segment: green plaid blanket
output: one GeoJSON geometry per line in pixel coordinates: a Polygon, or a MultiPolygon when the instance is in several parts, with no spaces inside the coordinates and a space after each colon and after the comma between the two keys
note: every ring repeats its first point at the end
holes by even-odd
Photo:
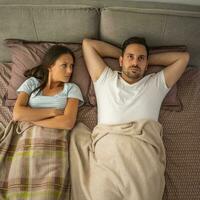
{"type": "Polygon", "coordinates": [[[0,126],[0,199],[21,200],[27,199],[36,200],[58,200],[56,199],[66,200],[70,199],[69,160],[68,151],[69,141],[68,130],[53,129],[40,127],[27,122],[18,122],[10,121],[7,127],[0,126]]]}

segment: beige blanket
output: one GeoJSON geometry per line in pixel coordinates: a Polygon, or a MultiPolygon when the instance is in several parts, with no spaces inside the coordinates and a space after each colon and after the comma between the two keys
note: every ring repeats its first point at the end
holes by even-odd
{"type": "Polygon", "coordinates": [[[163,195],[165,182],[164,175],[166,159],[165,156],[165,151],[162,140],[162,127],[160,123],[154,121],[144,120],[125,124],[113,125],[97,125],[91,134],[90,130],[83,124],[79,123],[74,129],[71,134],[70,151],[71,183],[72,181],[72,196],[73,200],[161,200],[163,195]]]}

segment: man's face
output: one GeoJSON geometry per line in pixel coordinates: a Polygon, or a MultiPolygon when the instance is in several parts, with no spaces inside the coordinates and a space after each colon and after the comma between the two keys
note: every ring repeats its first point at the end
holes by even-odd
{"type": "Polygon", "coordinates": [[[132,83],[136,82],[143,78],[145,72],[147,68],[148,62],[147,57],[147,53],[146,49],[143,45],[139,44],[129,44],[125,50],[124,55],[120,57],[119,61],[122,68],[122,78],[127,81],[127,82],[132,83]]]}

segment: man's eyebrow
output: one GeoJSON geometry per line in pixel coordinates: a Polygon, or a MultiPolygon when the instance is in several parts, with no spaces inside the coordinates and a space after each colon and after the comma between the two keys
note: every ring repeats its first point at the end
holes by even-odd
{"type": "MultiPolygon", "coordinates": [[[[136,54],[130,53],[125,53],[128,55],[134,55],[136,54]]],[[[148,55],[141,54],[138,56],[144,56],[144,57],[148,55]]]]}

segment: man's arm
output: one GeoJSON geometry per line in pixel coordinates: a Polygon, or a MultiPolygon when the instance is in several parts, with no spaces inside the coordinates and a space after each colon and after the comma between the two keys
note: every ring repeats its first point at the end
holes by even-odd
{"type": "Polygon", "coordinates": [[[181,76],[185,70],[189,61],[189,53],[187,52],[171,52],[167,53],[162,53],[150,55],[149,58],[148,64],[151,65],[163,65],[167,67],[164,70],[164,74],[166,83],[168,87],[172,87],[181,76]]]}
{"type": "Polygon", "coordinates": [[[86,64],[88,70],[92,80],[94,81],[98,80],[98,79],[103,71],[105,69],[106,65],[102,58],[104,57],[108,57],[119,58],[121,54],[121,50],[118,48],[114,46],[109,44],[102,41],[95,40],[89,39],[84,39],[83,42],[83,51],[84,57],[86,64]]]}

